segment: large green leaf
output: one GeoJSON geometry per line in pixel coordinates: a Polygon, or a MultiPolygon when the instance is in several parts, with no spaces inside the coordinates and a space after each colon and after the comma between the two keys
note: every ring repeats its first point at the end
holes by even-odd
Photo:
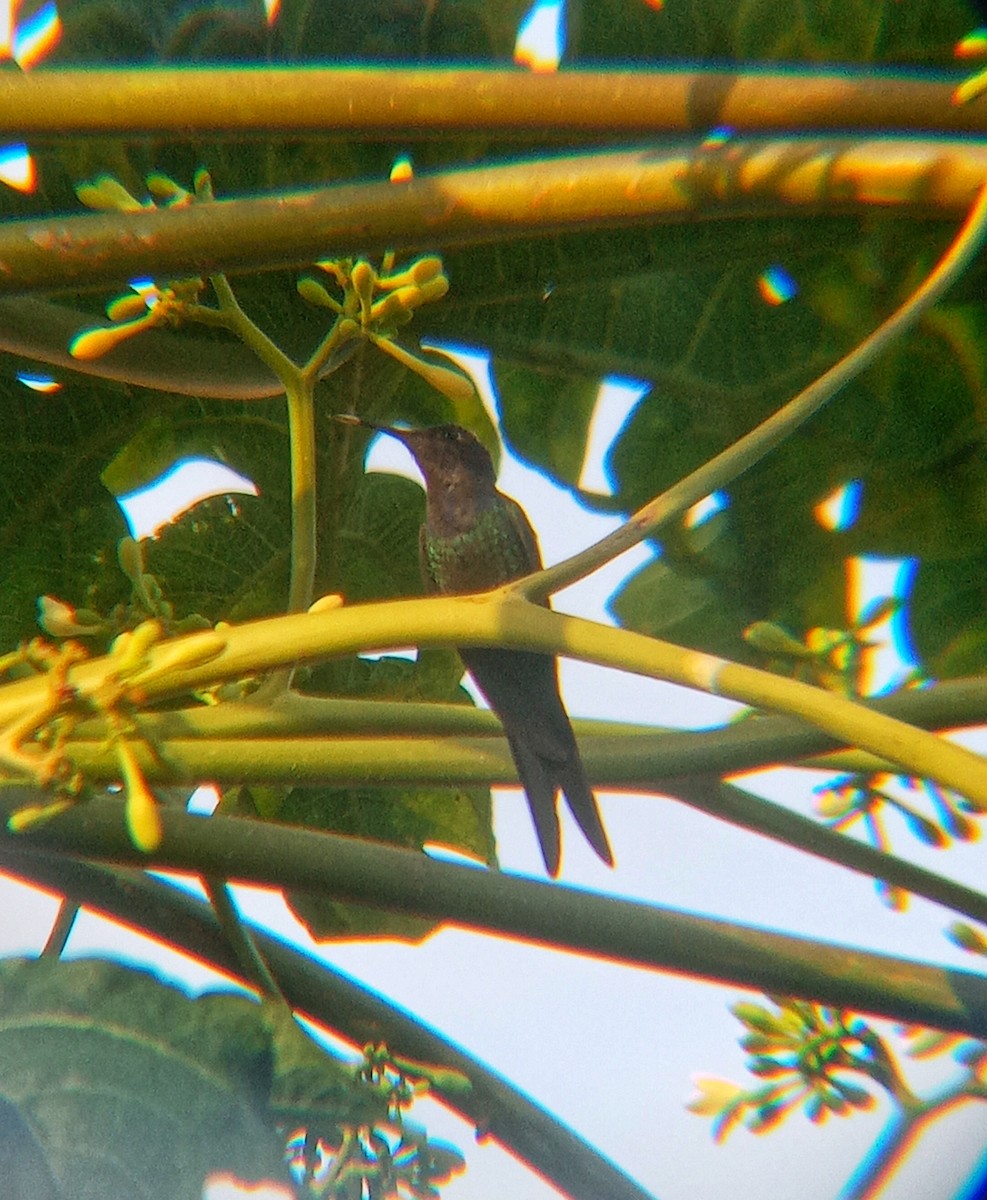
{"type": "Polygon", "coordinates": [[[268,1111],[273,1075],[272,1049],[257,1005],[242,997],[213,995],[196,1001],[148,976],[110,963],[9,960],[0,964],[0,1093],[10,1118],[22,1122],[63,1200],[127,1197],[133,1200],[198,1200],[207,1174],[226,1170],[245,1180],[285,1179],[281,1144],[268,1111]]]}
{"type": "MultiPolygon", "coordinates": [[[[447,847],[493,866],[497,864],[489,789],[420,788],[416,789],[380,788],[369,779],[365,786],[346,788],[296,788],[286,793],[266,815],[281,821],[420,850],[428,843],[447,847]]],[[[469,697],[460,684],[464,668],[453,651],[421,651],[416,662],[395,658],[336,660],[303,675],[300,687],[323,694],[369,697],[392,701],[469,703],[469,697]]],[[[306,893],[288,893],[288,903],[317,940],[375,937],[420,941],[436,927],[432,922],[330,900],[306,893]]]]}
{"type": "Polygon", "coordinates": [[[717,0],[697,0],[659,5],[632,0],[577,0],[572,4],[570,58],[644,62],[672,59],[735,61],[838,62],[949,65],[954,45],[976,22],[973,6],[958,0],[924,0],[904,5],[895,0],[841,0],[837,3],[821,3],[817,0],[750,0],[726,5],[717,0]]]}

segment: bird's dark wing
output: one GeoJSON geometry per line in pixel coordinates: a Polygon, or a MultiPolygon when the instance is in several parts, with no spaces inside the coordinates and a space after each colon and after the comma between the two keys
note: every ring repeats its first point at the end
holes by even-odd
{"type": "Polygon", "coordinates": [[[536,534],[523,508],[512,498],[502,493],[498,493],[515,528],[518,536],[525,550],[525,557],[532,563],[524,573],[541,569],[542,561],[540,550],[536,534]]]}
{"type": "Polygon", "coordinates": [[[430,594],[439,591],[438,584],[430,568],[427,550],[427,525],[423,523],[420,528],[419,535],[419,559],[420,571],[425,591],[430,594]]]}
{"type": "MultiPolygon", "coordinates": [[[[561,855],[561,830],[556,804],[557,791],[562,790],[581,830],[600,858],[612,866],[612,853],[559,691],[556,659],[546,654],[472,647],[459,649],[462,660],[502,724],[527,798],[547,871],[553,877],[558,874],[561,855]]],[[[499,583],[541,567],[541,556],[535,533],[522,507],[510,497],[499,494],[525,553],[518,555],[530,564],[499,583]]],[[[441,590],[429,566],[426,526],[420,530],[419,551],[422,576],[426,592],[435,593],[441,590]]]]}
{"type": "Polygon", "coordinates": [[[602,860],[612,865],[612,853],[559,691],[556,659],[536,652],[495,650],[474,647],[460,649],[461,657],[503,725],[532,814],[546,868],[552,876],[558,873],[561,849],[560,826],[556,806],[556,792],[561,789],[585,837],[602,860]]]}

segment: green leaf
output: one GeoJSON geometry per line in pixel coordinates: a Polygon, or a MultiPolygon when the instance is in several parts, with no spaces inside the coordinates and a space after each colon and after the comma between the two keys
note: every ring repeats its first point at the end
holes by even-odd
{"type": "Polygon", "coordinates": [[[272,1070],[270,1048],[257,1005],[241,996],[216,994],[195,1001],[148,975],[101,961],[8,960],[0,964],[0,1053],[4,1062],[0,1094],[28,1128],[64,1200],[126,1195],[137,1200],[198,1200],[206,1174],[228,1170],[244,1180],[285,1179],[280,1140],[266,1113],[272,1070]]]}
{"type": "MultiPolygon", "coordinates": [[[[342,789],[293,789],[277,816],[280,821],[419,850],[427,843],[437,843],[471,855],[493,866],[495,859],[489,791],[482,790],[426,789],[403,791],[366,787],[342,789]]],[[[431,921],[333,901],[310,893],[290,892],[285,896],[292,909],[316,940],[388,938],[420,943],[436,926],[431,921]]]]}
{"type": "Polygon", "coordinates": [[[646,564],[627,579],[610,600],[608,609],[621,626],[681,644],[697,647],[732,658],[749,657],[742,635],[749,614],[736,607],[734,596],[710,580],[677,571],[661,560],[646,564]]]}
{"type": "Polygon", "coordinates": [[[695,0],[688,4],[667,4],[661,7],[625,0],[580,0],[569,15],[573,34],[570,58],[645,61],[667,59],[770,60],[824,62],[878,62],[951,66],[953,45],[975,24],[973,13],[959,0],[919,0],[903,8],[896,0],[846,0],[835,6],[808,0],[750,0],[744,3],[725,5],[716,0],[695,0]]]}
{"type": "Polygon", "coordinates": [[[270,1033],[276,1069],[272,1087],[272,1103],[275,1108],[291,1110],[293,1121],[299,1120],[303,1110],[310,1121],[316,1122],[320,1119],[356,1126],[369,1126],[388,1120],[387,1096],[358,1080],[355,1065],[334,1056],[305,1031],[285,1005],[271,1004],[264,1007],[264,1019],[270,1033]]]}
{"type": "MultiPolygon", "coordinates": [[[[367,786],[350,788],[296,788],[287,793],[274,816],[276,820],[420,850],[425,844],[437,844],[457,850],[492,866],[496,863],[489,789],[400,789],[375,787],[370,779],[367,786]]],[[[420,653],[416,661],[386,656],[379,659],[350,658],[331,661],[304,674],[299,685],[308,693],[422,702],[471,702],[461,683],[464,667],[455,652],[437,650],[420,653]]],[[[435,928],[431,922],[333,901],[305,893],[289,893],[287,901],[315,938],[320,940],[366,937],[386,937],[419,942],[435,928]]]]}

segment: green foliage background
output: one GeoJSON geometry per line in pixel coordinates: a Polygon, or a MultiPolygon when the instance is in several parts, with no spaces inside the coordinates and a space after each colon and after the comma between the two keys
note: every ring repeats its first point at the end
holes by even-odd
{"type": "MultiPolygon", "coordinates": [[[[909,294],[953,234],[943,222],[872,214],[765,218],[562,235],[447,252],[452,293],[415,320],[414,335],[490,349],[504,435],[514,451],[595,508],[629,512],[745,433],[860,339],[909,294]],[[609,452],[613,498],[577,493],[597,384],[605,373],[640,378],[652,385],[609,452]],[[757,278],[772,264],[783,263],[800,287],[793,301],[774,308],[759,300],[757,278]]],[[[703,530],[674,529],[663,539],[661,558],[627,581],[610,602],[622,625],[741,660],[759,661],[741,637],[751,621],[775,620],[800,635],[812,625],[845,626],[844,561],[850,555],[913,556],[921,560],[907,618],[924,674],[943,677],[984,671],[987,653],[982,580],[987,577],[984,268],[978,266],[921,325],[800,433],[730,488],[730,508],[703,530]],[[812,516],[814,505],[851,478],[863,482],[861,517],[843,533],[824,532],[812,516]]],[[[169,527],[147,548],[146,560],[178,617],[242,620],[284,609],[290,524],[287,430],[283,401],[205,401],[92,379],[75,379],[51,398],[24,389],[8,359],[0,372],[0,427],[7,456],[0,482],[0,650],[36,634],[35,602],[45,592],[105,614],[131,603],[130,585],[116,565],[115,547],[125,528],[113,493],[135,489],[173,459],[197,453],[221,459],[257,483],[260,496],[208,502],[169,527]]],[[[509,63],[518,22],[529,5],[511,0],[439,0],[435,4],[285,2],[274,33],[267,30],[259,4],[219,8],[119,0],[61,0],[64,36],[52,59],[56,65],[227,61],[397,61],[509,63]]],[[[939,68],[952,64],[952,47],[976,22],[971,7],[956,0],[850,2],[689,0],[659,10],[639,0],[585,0],[569,4],[567,64],[644,66],[671,59],[732,64],[773,61],[939,68]]],[[[351,602],[416,594],[421,491],[405,480],[363,475],[361,444],[329,419],[350,406],[372,419],[432,423],[452,417],[446,401],[386,357],[367,352],[340,367],[319,388],[319,593],[340,592],[351,602]]],[[[139,195],[148,170],[162,171],[185,183],[204,164],[222,196],[385,175],[398,152],[411,151],[417,170],[564,149],[561,144],[465,137],[432,140],[424,129],[411,146],[329,139],[239,142],[83,139],[33,147],[43,183],[33,197],[3,192],[0,213],[7,218],[79,211],[73,184],[108,171],[139,195]]],[[[494,861],[488,794],[474,791],[390,793],[364,788],[237,794],[238,811],[414,846],[441,837],[494,861]]],[[[323,695],[465,702],[455,656],[435,654],[407,664],[343,662],[301,676],[301,688],[323,695]]],[[[301,301],[287,272],[233,280],[244,309],[288,352],[301,358],[321,336],[320,316],[301,301]]],[[[380,916],[296,895],[295,907],[319,937],[380,933],[380,916]]],[[[95,315],[107,297],[86,293],[56,298],[95,315]]],[[[176,349],[219,335],[188,327],[174,334],[176,349]]],[[[251,1143],[249,1111],[230,1138],[251,1143]]],[[[429,926],[412,922],[400,932],[421,937],[429,926]]]]}

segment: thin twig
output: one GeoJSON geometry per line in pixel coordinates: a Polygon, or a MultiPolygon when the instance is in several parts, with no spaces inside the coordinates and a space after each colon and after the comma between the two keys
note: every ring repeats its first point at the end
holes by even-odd
{"type": "Polygon", "coordinates": [[[43,957],[60,958],[63,952],[80,910],[80,906],[64,897],[60,903],[57,915],[41,953],[43,957]]]}
{"type": "Polygon", "coordinates": [[[212,875],[203,875],[202,883],[214,912],[231,946],[244,977],[257,987],[263,997],[269,1000],[285,1003],[282,993],[248,927],[242,922],[228,885],[223,879],[212,875]]]}

